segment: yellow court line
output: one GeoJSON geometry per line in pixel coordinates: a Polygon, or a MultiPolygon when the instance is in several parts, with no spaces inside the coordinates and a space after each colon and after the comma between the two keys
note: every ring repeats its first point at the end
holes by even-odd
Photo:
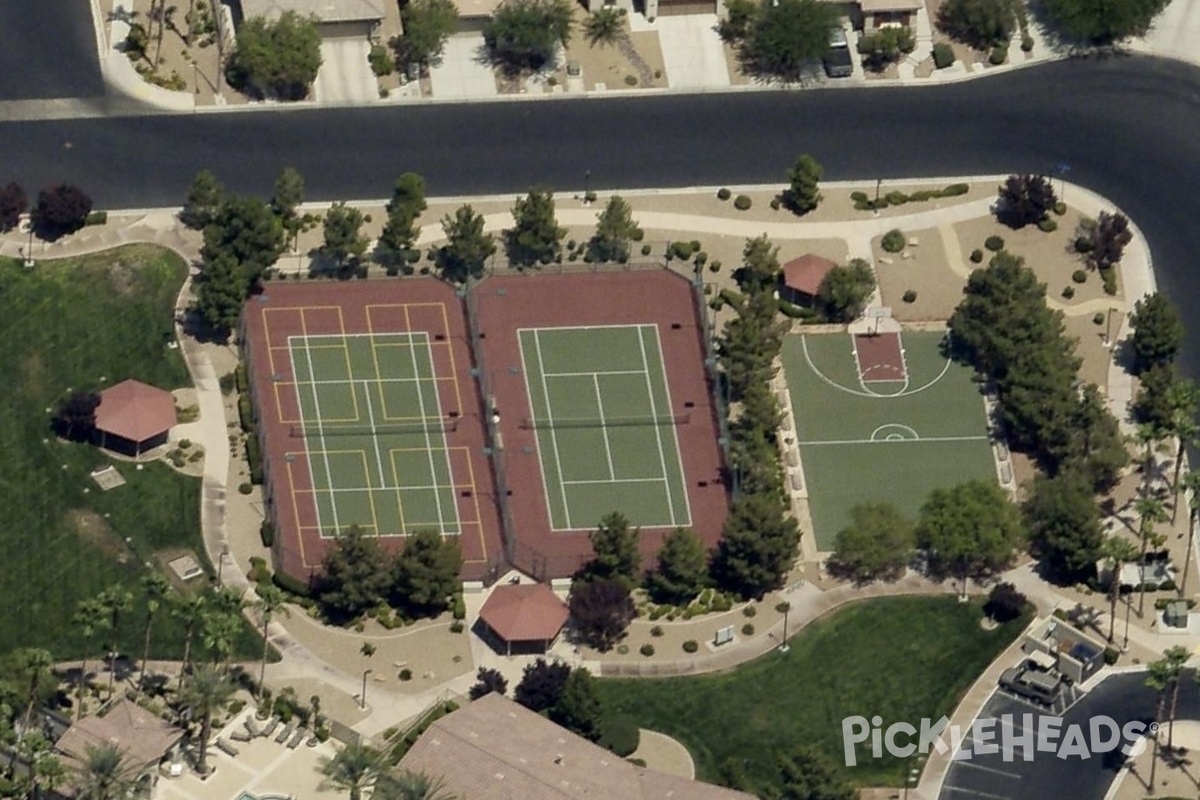
{"type": "Polygon", "coordinates": [[[339,323],[340,334],[342,337],[342,347],[346,368],[347,379],[351,381],[351,397],[354,407],[355,421],[362,421],[362,417],[357,400],[357,390],[354,383],[354,376],[350,358],[346,330],[342,308],[336,306],[339,323]]]}
{"type": "MultiPolygon", "coordinates": [[[[482,518],[479,505],[479,492],[475,484],[473,465],[470,455],[469,449],[465,447],[461,449],[468,450],[468,471],[472,487],[472,498],[476,513],[476,521],[475,523],[478,527],[481,551],[485,560],[488,558],[488,551],[483,529],[482,518]]],[[[460,519],[459,526],[461,531],[464,524],[460,519]]]]}
{"type": "MultiPolygon", "coordinates": [[[[300,490],[296,489],[295,483],[292,471],[294,464],[285,461],[287,468],[289,487],[295,518],[295,522],[298,532],[302,529],[300,522],[301,519],[298,507],[298,496],[300,490]]],[[[308,561],[304,546],[302,534],[299,538],[300,555],[303,563],[308,566],[308,561]]],[[[311,498],[314,505],[314,509],[318,522],[317,528],[319,534],[320,528],[320,521],[319,510],[316,506],[316,497],[311,498]]]]}
{"type": "MultiPolygon", "coordinates": [[[[382,372],[374,342],[375,335],[370,315],[371,306],[367,306],[367,324],[371,339],[370,345],[375,366],[377,379],[376,384],[379,390],[380,404],[384,412],[384,419],[388,420],[386,399],[383,395],[382,386],[378,379],[382,379],[382,372]]],[[[398,487],[395,492],[399,517],[400,533],[404,534],[406,529],[401,494],[398,487]]],[[[389,450],[389,463],[393,476],[393,486],[399,487],[394,464],[389,450]]]]}
{"type": "MultiPolygon", "coordinates": [[[[451,375],[454,379],[454,383],[457,407],[460,416],[464,412],[459,384],[457,377],[458,376],[454,355],[454,350],[451,346],[450,331],[446,306],[443,302],[440,306],[443,318],[444,330],[446,334],[446,342],[451,362],[451,375]]],[[[432,351],[431,353],[431,365],[432,363],[432,351]]]]}

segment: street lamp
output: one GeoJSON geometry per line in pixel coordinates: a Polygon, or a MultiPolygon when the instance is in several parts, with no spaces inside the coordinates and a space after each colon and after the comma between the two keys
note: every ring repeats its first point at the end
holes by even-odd
{"type": "Polygon", "coordinates": [[[790,602],[784,601],[783,604],[784,621],[782,642],[779,648],[780,652],[786,654],[790,648],[787,642],[788,634],[788,616],[790,609],[790,602]]]}
{"type": "MultiPolygon", "coordinates": [[[[1130,614],[1132,607],[1132,591],[1126,598],[1126,608],[1124,630],[1124,636],[1122,648],[1122,654],[1128,651],[1129,634],[1130,624],[1130,614]]],[[[1116,579],[1119,581],[1119,574],[1116,579]]]]}
{"type": "Polygon", "coordinates": [[[221,552],[219,554],[217,579],[218,587],[222,582],[223,569],[226,558],[229,556],[229,548],[228,543],[223,543],[221,552]]]}
{"type": "Polygon", "coordinates": [[[368,677],[374,670],[370,668],[366,668],[363,673],[362,686],[362,690],[360,698],[360,708],[365,710],[366,706],[365,699],[366,701],[367,681],[368,677]]]}
{"type": "Polygon", "coordinates": [[[585,180],[584,205],[590,205],[591,201],[590,179],[591,175],[590,169],[585,169],[585,180]]]}

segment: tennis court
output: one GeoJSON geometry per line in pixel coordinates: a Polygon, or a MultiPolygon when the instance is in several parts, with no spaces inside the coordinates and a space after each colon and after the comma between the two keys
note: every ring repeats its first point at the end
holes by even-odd
{"type": "Polygon", "coordinates": [[[452,454],[446,436],[457,428],[457,417],[443,414],[438,383],[446,379],[437,376],[428,332],[374,334],[292,335],[287,339],[295,392],[280,392],[281,401],[291,395],[297,405],[292,409],[284,408],[283,418],[298,446],[285,455],[290,475],[299,461],[311,476],[312,488],[296,490],[313,495],[320,534],[326,538],[354,523],[373,535],[390,536],[430,528],[448,536],[460,533],[452,454]]]}
{"type": "Polygon", "coordinates": [[[525,328],[517,330],[525,382],[533,416],[522,420],[521,427],[534,430],[552,531],[593,528],[603,516],[616,510],[625,514],[634,525],[649,527],[691,526],[691,516],[676,428],[690,424],[690,410],[673,408],[657,324],[628,324],[577,327],[525,328]]]}
{"type": "Polygon", "coordinates": [[[969,369],[950,360],[942,353],[943,332],[907,332],[875,335],[818,334],[786,336],[783,349],[783,363],[796,424],[796,435],[819,550],[830,550],[836,533],[848,523],[850,509],[865,501],[888,501],[913,518],[931,489],[974,479],[997,480],[983,397],[969,369]]]}

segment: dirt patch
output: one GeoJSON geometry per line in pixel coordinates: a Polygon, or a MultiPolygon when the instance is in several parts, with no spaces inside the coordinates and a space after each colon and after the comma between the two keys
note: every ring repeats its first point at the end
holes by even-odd
{"type": "Polygon", "coordinates": [[[129,562],[130,554],[121,538],[115,533],[107,520],[96,512],[89,509],[73,509],[67,512],[66,519],[70,528],[81,540],[105,553],[123,564],[129,562]]]}
{"type": "Polygon", "coordinates": [[[943,238],[938,229],[927,229],[907,234],[908,238],[919,243],[915,246],[907,246],[901,253],[891,254],[883,251],[877,238],[871,243],[883,305],[892,307],[895,318],[903,322],[946,320],[953,312],[962,297],[964,278],[951,267],[943,238]],[[909,303],[903,302],[904,293],[910,290],[917,292],[916,301],[909,303]]]}
{"type": "Polygon", "coordinates": [[[1065,323],[1067,334],[1077,340],[1076,353],[1083,360],[1079,372],[1080,378],[1106,390],[1110,353],[1104,344],[1105,325],[1095,323],[1091,314],[1081,316],[1067,317],[1065,323]]]}
{"type": "Polygon", "coordinates": [[[589,13],[576,4],[572,35],[565,48],[565,53],[558,70],[553,73],[557,83],[565,86],[567,82],[566,65],[572,61],[579,63],[586,91],[594,91],[600,86],[607,91],[666,86],[662,53],[657,32],[631,32],[627,16],[622,18],[622,29],[619,40],[611,44],[597,43],[593,45],[585,38],[584,25],[589,13]],[[630,76],[637,81],[631,85],[626,82],[630,76]]]}

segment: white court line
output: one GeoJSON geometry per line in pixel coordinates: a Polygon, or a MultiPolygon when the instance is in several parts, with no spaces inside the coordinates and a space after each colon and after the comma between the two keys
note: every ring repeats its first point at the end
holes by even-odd
{"type": "MultiPolygon", "coordinates": [[[[564,516],[567,529],[571,529],[571,524],[563,472],[563,464],[558,447],[556,431],[553,425],[550,396],[547,382],[544,372],[541,376],[546,407],[546,418],[550,426],[550,435],[554,451],[563,504],[564,516]]],[[[544,363],[540,341],[539,329],[532,329],[537,352],[540,373],[544,363]]],[[[535,439],[538,435],[535,430],[535,439]]],[[[524,357],[522,350],[522,361],[524,357]]]]}
{"type": "MultiPolygon", "coordinates": [[[[428,428],[425,429],[424,435],[432,478],[436,480],[436,468],[433,455],[433,445],[428,428]]],[[[445,519],[443,513],[440,493],[435,493],[435,501],[437,509],[439,530],[445,530],[445,519]]],[[[428,418],[425,405],[423,392],[418,385],[418,404],[421,418],[428,418]]],[[[415,346],[410,346],[409,350],[415,376],[420,374],[415,351],[415,346]]],[[[430,356],[430,367],[432,373],[432,354],[429,350],[429,344],[427,334],[424,338],[426,349],[430,356]]],[[[444,452],[446,445],[444,432],[441,438],[444,452]]],[[[405,313],[405,323],[409,322],[406,308],[405,313]]],[[[449,467],[448,455],[447,457],[447,467],[449,467]]]]}
{"type": "MultiPolygon", "coordinates": [[[[315,386],[312,386],[312,395],[317,416],[316,425],[326,472],[326,480],[332,490],[333,482],[323,430],[322,416],[320,410],[318,394],[315,386]]],[[[334,533],[339,535],[341,531],[338,517],[336,503],[332,501],[331,506],[334,519],[334,533]]],[[[314,375],[314,370],[311,353],[305,340],[304,345],[307,357],[310,377],[314,375]]],[[[289,336],[289,357],[292,362],[293,375],[299,374],[296,372],[294,355],[289,336]]],[[[315,510],[318,524],[322,530],[320,506],[314,501],[315,510]]],[[[307,329],[303,313],[301,313],[302,328],[307,329]]],[[[312,460],[311,455],[308,459],[311,473],[312,467],[312,460]]]]}
{"type": "Polygon", "coordinates": [[[837,445],[862,444],[894,444],[932,442],[991,441],[989,436],[950,436],[948,437],[920,437],[916,439],[883,439],[879,440],[861,439],[810,441],[797,442],[799,446],[837,445]]]}
{"type": "MultiPolygon", "coordinates": [[[[380,486],[386,485],[386,482],[382,459],[377,436],[371,436],[376,457],[380,486]]],[[[371,429],[375,430],[376,426],[373,411],[373,406],[370,395],[369,381],[363,379],[362,384],[364,389],[366,402],[368,407],[369,418],[371,429]]]]}
{"type": "Polygon", "coordinates": [[[669,479],[665,477],[653,477],[651,478],[603,479],[591,479],[569,480],[563,481],[564,484],[572,485],[587,484],[637,483],[667,482],[669,479]]]}
{"type": "Polygon", "coordinates": [[[638,375],[643,374],[643,370],[608,370],[606,371],[568,372],[545,373],[545,377],[551,378],[564,377],[585,377],[597,375],[638,375]]]}
{"type": "MultiPolygon", "coordinates": [[[[352,378],[348,379],[340,379],[284,382],[297,386],[322,385],[357,384],[362,382],[361,379],[352,378]]],[[[393,378],[377,377],[369,380],[373,383],[402,383],[419,382],[427,380],[447,380],[451,377],[439,378],[403,377],[393,378]]]]}
{"type": "MultiPolygon", "coordinates": [[[[648,360],[643,333],[643,326],[637,326],[637,333],[643,368],[643,372],[651,408],[651,418],[658,419],[657,406],[652,385],[650,380],[648,360]]],[[[661,473],[664,478],[664,490],[672,523],[677,525],[673,497],[670,490],[669,482],[665,480],[667,474],[661,428],[655,424],[655,437],[660,460],[661,473]]]]}
{"type": "MultiPolygon", "coordinates": [[[[410,331],[404,332],[349,333],[341,334],[300,334],[289,336],[288,339],[300,338],[316,340],[323,339],[335,339],[344,340],[352,338],[369,338],[406,337],[410,340],[421,337],[428,338],[428,331],[410,331]]],[[[386,341],[379,344],[385,345],[390,344],[386,341]]]]}
{"type": "Polygon", "coordinates": [[[602,436],[604,441],[605,449],[610,476],[610,481],[615,479],[615,472],[607,429],[605,426],[605,418],[598,376],[593,374],[593,384],[598,407],[599,418],[602,436]]]}
{"type": "MultiPolygon", "coordinates": [[[[683,495],[685,521],[677,522],[674,510],[674,503],[671,502],[672,518],[675,524],[690,526],[692,522],[690,503],[687,492],[687,480],[678,439],[678,432],[674,424],[670,424],[670,431],[671,437],[674,444],[677,463],[681,482],[679,488],[683,495]]],[[[672,409],[670,382],[667,378],[665,370],[665,356],[662,349],[658,325],[648,325],[653,331],[662,370],[661,376],[667,397],[668,411],[672,409]]],[[[642,354],[648,378],[649,371],[644,340],[639,328],[639,338],[642,342],[642,354]]],[[[656,433],[660,438],[660,447],[662,432],[660,428],[656,433]]],[[[664,464],[664,476],[666,475],[664,464]]],[[[667,485],[671,486],[668,480],[667,485]]]]}
{"type": "Polygon", "coordinates": [[[422,485],[418,486],[402,485],[387,485],[380,487],[347,487],[330,489],[296,490],[305,493],[356,493],[378,491],[393,491],[448,490],[456,491],[460,488],[467,488],[450,485],[422,485]]]}

